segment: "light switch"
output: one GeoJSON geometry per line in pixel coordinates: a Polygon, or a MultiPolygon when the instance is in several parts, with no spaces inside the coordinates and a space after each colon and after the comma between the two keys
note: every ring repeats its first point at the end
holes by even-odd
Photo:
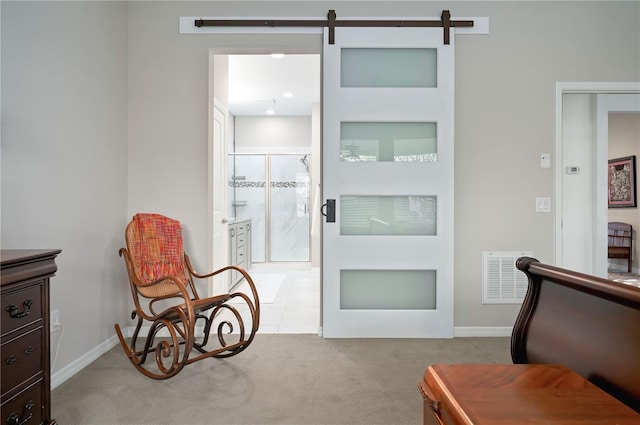
{"type": "Polygon", "coordinates": [[[537,197],[536,200],[536,212],[551,212],[551,199],[548,197],[537,197]]]}
{"type": "Polygon", "coordinates": [[[549,153],[542,153],[540,157],[540,167],[543,168],[550,168],[551,166],[551,154],[549,153]]]}

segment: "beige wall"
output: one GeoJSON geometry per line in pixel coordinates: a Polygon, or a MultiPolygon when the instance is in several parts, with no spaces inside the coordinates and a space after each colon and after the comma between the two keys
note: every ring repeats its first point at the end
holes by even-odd
{"type": "Polygon", "coordinates": [[[64,333],[57,356],[56,371],[75,361],[114,335],[113,323],[128,315],[126,274],[117,250],[123,245],[124,227],[128,221],[127,202],[127,4],[115,2],[1,2],[2,57],[1,132],[1,248],[61,248],[62,252],[57,260],[58,272],[51,282],[51,310],[58,310],[64,333]]]}
{"type": "Polygon", "coordinates": [[[553,196],[553,170],[539,168],[539,154],[554,151],[556,81],[640,81],[640,3],[633,1],[504,2],[322,1],[284,2],[257,1],[199,2],[22,2],[2,1],[2,247],[61,247],[64,251],[52,289],[52,309],[60,309],[62,322],[67,326],[56,369],[67,367],[113,335],[113,322],[125,322],[125,306],[129,298],[117,249],[123,242],[123,227],[135,212],[154,211],[178,217],[185,223],[186,246],[197,268],[206,268],[208,216],[208,142],[209,50],[285,47],[295,50],[320,49],[319,36],[179,35],[179,16],[221,16],[324,17],[330,8],[336,9],[339,19],[354,16],[384,17],[440,16],[442,9],[450,9],[453,16],[489,16],[491,34],[456,36],[456,69],[455,272],[455,327],[513,325],[518,305],[481,305],[481,251],[532,251],[541,261],[554,261],[554,215],[535,213],[535,196],[553,196]]]}
{"type": "MultiPolygon", "coordinates": [[[[637,169],[640,165],[640,113],[634,112],[614,112],[609,114],[609,159],[625,157],[635,155],[636,157],[636,185],[640,182],[637,169]]],[[[628,223],[632,225],[634,230],[634,246],[637,247],[638,240],[637,233],[640,229],[640,209],[636,208],[613,208],[608,210],[609,221],[618,221],[628,223]]],[[[638,251],[636,248],[633,253],[633,268],[638,269],[638,251]]],[[[623,268],[626,267],[626,262],[623,260],[608,260],[623,268]]],[[[640,196],[637,191],[637,185],[636,190],[637,201],[640,201],[640,196]]]]}

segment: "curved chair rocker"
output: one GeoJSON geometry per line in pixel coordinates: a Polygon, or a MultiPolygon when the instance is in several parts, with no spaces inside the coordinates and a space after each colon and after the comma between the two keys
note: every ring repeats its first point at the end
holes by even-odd
{"type": "Polygon", "coordinates": [[[258,295],[252,279],[244,269],[234,266],[228,266],[207,274],[196,273],[183,249],[182,230],[179,221],[157,214],[136,214],[125,230],[127,248],[121,248],[119,254],[124,257],[135,307],[131,314],[132,319],[139,318],[130,342],[128,345],[119,325],[114,325],[121,344],[130,361],[142,374],[155,379],[165,379],[176,375],[186,365],[208,357],[222,358],[236,355],[246,349],[253,340],[259,326],[260,307],[258,295]],[[252,292],[252,297],[241,292],[227,293],[205,298],[199,298],[193,278],[207,278],[234,269],[244,276],[252,292]],[[208,340],[213,330],[218,338],[208,340]],[[148,361],[150,356],[155,358],[155,362],[148,361]],[[147,335],[140,337],[141,331],[147,335]]]}

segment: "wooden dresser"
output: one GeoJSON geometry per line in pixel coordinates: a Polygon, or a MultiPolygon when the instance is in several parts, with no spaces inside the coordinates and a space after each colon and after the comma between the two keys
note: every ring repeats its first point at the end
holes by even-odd
{"type": "Polygon", "coordinates": [[[16,425],[51,424],[57,423],[51,417],[50,392],[50,358],[49,279],[58,270],[54,260],[61,250],[0,250],[1,308],[0,314],[1,338],[1,415],[0,424],[16,425]]]}

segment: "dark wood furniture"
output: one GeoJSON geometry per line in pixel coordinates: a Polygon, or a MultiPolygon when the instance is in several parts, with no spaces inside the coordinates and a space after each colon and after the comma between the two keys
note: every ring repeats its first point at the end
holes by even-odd
{"type": "Polygon", "coordinates": [[[431,365],[419,385],[424,399],[424,423],[465,424],[524,423],[525,419],[541,418],[539,414],[550,415],[536,423],[560,424],[607,423],[640,423],[640,288],[544,264],[533,258],[521,257],[515,265],[527,275],[529,282],[528,291],[514,326],[511,342],[511,353],[514,365],[431,365]],[[595,423],[578,418],[585,412],[599,419],[595,423]],[[571,416],[563,415],[562,411],[571,412],[571,416]],[[486,419],[490,412],[493,419],[486,419]]]}
{"type": "Polygon", "coordinates": [[[640,415],[573,371],[563,366],[546,364],[526,365],[494,364],[437,364],[428,367],[420,387],[427,401],[425,408],[424,425],[451,424],[546,424],[601,425],[605,424],[636,425],[640,422],[640,415]]]}
{"type": "Polygon", "coordinates": [[[54,424],[57,422],[51,418],[50,389],[50,361],[49,340],[50,336],[49,313],[49,279],[58,270],[54,260],[61,250],[2,250],[0,254],[1,272],[0,276],[1,286],[1,377],[1,423],[10,425],[29,424],[54,424]]]}
{"type": "Polygon", "coordinates": [[[515,265],[527,275],[529,282],[528,292],[513,329],[511,351],[513,363],[553,363],[565,365],[634,409],[640,413],[640,288],[623,283],[600,278],[544,264],[532,258],[521,257],[515,265]]]}
{"type": "Polygon", "coordinates": [[[632,225],[620,222],[608,222],[608,258],[613,259],[627,259],[627,270],[630,274],[632,271],[632,246],[633,232],[632,225]]]}

